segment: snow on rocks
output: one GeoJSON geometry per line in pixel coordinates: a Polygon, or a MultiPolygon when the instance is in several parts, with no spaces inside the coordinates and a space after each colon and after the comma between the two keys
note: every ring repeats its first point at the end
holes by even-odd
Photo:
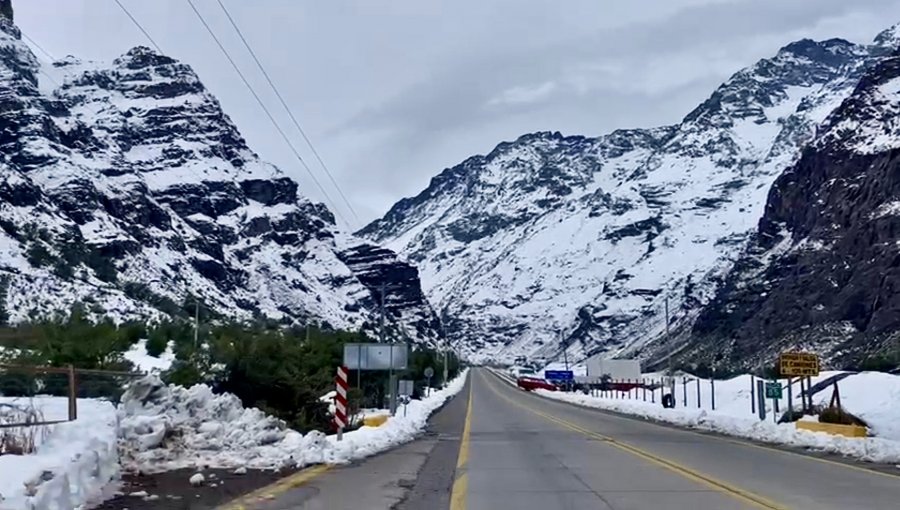
{"type": "MultiPolygon", "coordinates": [[[[78,508],[101,497],[104,488],[119,477],[119,469],[116,442],[116,413],[111,403],[93,399],[78,399],[79,420],[51,425],[49,433],[32,455],[0,455],[0,509],[63,509],[78,508]]],[[[47,420],[65,418],[67,411],[67,399],[58,397],[37,397],[33,399],[16,399],[0,398],[4,403],[31,404],[41,410],[47,420]]]]}
{"type": "Polygon", "coordinates": [[[236,474],[245,473],[247,469],[273,469],[323,463],[345,463],[371,455],[415,438],[423,429],[430,414],[463,388],[466,373],[451,381],[446,389],[433,392],[427,399],[410,401],[404,417],[402,411],[379,427],[364,427],[344,434],[343,441],[314,430],[304,435],[288,428],[285,423],[254,408],[245,409],[238,398],[229,394],[216,395],[206,385],[196,385],[190,388],[166,385],[153,375],[134,382],[124,394],[119,412],[122,461],[126,469],[145,472],[157,472],[175,469],[204,467],[234,469],[236,474]]]}
{"type": "Polygon", "coordinates": [[[202,473],[196,473],[190,477],[189,480],[190,485],[194,487],[198,487],[204,484],[206,480],[202,473]]]}

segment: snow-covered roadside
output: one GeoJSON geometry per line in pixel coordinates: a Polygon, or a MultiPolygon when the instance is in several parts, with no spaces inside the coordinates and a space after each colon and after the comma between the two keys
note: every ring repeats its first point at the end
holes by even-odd
{"type": "Polygon", "coordinates": [[[870,438],[848,438],[796,429],[794,424],[776,424],[769,421],[763,422],[753,418],[738,417],[702,409],[689,409],[685,408],[665,409],[658,403],[654,404],[637,400],[616,400],[575,393],[555,392],[536,390],[541,396],[585,406],[632,415],[680,426],[745,438],[768,443],[810,448],[851,457],[866,461],[882,463],[900,463],[900,441],[876,437],[870,438]]]}
{"type": "MultiPolygon", "coordinates": [[[[73,509],[98,499],[107,485],[117,479],[119,472],[115,409],[111,403],[94,399],[78,399],[79,420],[49,426],[49,434],[32,455],[0,455],[0,509],[73,509]]],[[[0,402],[21,405],[32,403],[43,412],[46,420],[66,418],[68,406],[67,398],[57,397],[36,397],[32,399],[0,398],[0,402]]]]}
{"type": "Polygon", "coordinates": [[[154,376],[134,382],[124,396],[119,413],[123,465],[126,469],[153,472],[190,467],[273,469],[290,466],[297,467],[320,463],[345,463],[368,456],[413,439],[423,430],[430,414],[463,388],[466,375],[464,371],[444,389],[434,392],[426,399],[410,402],[404,415],[402,406],[397,415],[379,427],[365,427],[344,434],[343,440],[314,431],[304,435],[285,427],[284,423],[256,409],[245,409],[234,395],[216,395],[205,385],[184,388],[164,385],[154,376]]]}
{"type": "MultiPolygon", "coordinates": [[[[768,419],[763,423],[753,414],[750,403],[751,375],[741,375],[729,380],[715,382],[716,410],[711,409],[711,395],[713,387],[710,381],[691,377],[687,385],[682,385],[683,377],[676,377],[676,409],[664,409],[661,405],[662,389],[646,392],[646,402],[643,389],[636,389],[626,392],[616,392],[605,397],[573,393],[536,390],[542,396],[575,404],[632,415],[680,426],[751,439],[768,443],[811,448],[873,462],[900,463],[900,408],[896,404],[900,398],[900,377],[884,373],[865,372],[848,376],[839,382],[843,407],[866,420],[877,437],[864,438],[849,438],[795,429],[795,424],[775,424],[772,420],[772,400],[766,402],[768,419]],[[684,407],[685,394],[687,403],[684,407]]],[[[833,392],[830,388],[814,395],[814,404],[821,405],[827,404],[833,392]]],[[[823,372],[813,379],[814,384],[840,372],[823,372]]],[[[503,372],[495,371],[508,384],[515,385],[515,380],[503,372]]],[[[780,403],[781,412],[787,408],[786,391],[780,403]]],[[[799,405],[799,388],[795,388],[795,407],[799,405]]],[[[648,373],[648,379],[660,379],[648,373]]]]}

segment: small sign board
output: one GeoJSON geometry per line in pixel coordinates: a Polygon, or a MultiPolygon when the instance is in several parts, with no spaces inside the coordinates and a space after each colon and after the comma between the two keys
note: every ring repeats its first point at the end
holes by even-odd
{"type": "Polygon", "coordinates": [[[398,393],[401,396],[411,396],[414,391],[414,384],[412,380],[399,380],[398,393]]]}
{"type": "Polygon", "coordinates": [[[782,385],[778,382],[765,382],[765,398],[770,399],[782,399],[782,385]]]}
{"type": "Polygon", "coordinates": [[[428,379],[430,379],[434,374],[434,369],[431,367],[426,367],[424,371],[424,376],[428,379]]]}
{"type": "Polygon", "coordinates": [[[574,375],[572,371],[568,371],[546,370],[544,374],[545,379],[549,381],[571,381],[574,379],[574,375]]]}
{"type": "Polygon", "coordinates": [[[813,353],[801,352],[785,352],[780,355],[779,361],[780,375],[789,377],[798,376],[819,376],[819,356],[813,353]]]}
{"type": "Polygon", "coordinates": [[[352,370],[406,370],[408,361],[408,346],[404,343],[392,344],[370,343],[349,343],[344,345],[343,360],[343,366],[352,370]]]}

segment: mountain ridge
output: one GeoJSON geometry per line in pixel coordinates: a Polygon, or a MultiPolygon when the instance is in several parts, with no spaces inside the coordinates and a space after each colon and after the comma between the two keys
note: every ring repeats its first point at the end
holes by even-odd
{"type": "Polygon", "coordinates": [[[894,27],[880,34],[873,45],[858,45],[839,38],[822,41],[801,40],[784,46],[776,55],[735,73],[677,125],[619,131],[593,138],[545,132],[527,134],[440,172],[421,193],[397,202],[384,217],[365,226],[358,234],[392,249],[419,266],[425,292],[446,322],[453,338],[476,359],[511,361],[522,356],[544,361],[558,357],[564,345],[574,359],[593,354],[651,356],[644,344],[659,343],[664,326],[663,307],[668,297],[676,327],[692,323],[748,243],[765,204],[768,189],[783,170],[793,164],[829,113],[850,95],[864,70],[897,40],[894,27]]]}
{"type": "Polygon", "coordinates": [[[87,304],[92,313],[118,319],[151,319],[183,313],[184,301],[199,301],[222,316],[239,320],[269,319],[287,324],[317,323],[329,327],[375,332],[384,285],[388,337],[434,344],[439,337],[439,321],[422,294],[416,269],[389,251],[337,229],[330,210],[303,197],[297,183],[257,156],[190,66],[145,47],[133,48],[109,64],[86,62],[71,57],[52,63],[62,84],[51,89],[38,83],[39,63],[10,19],[0,18],[0,117],[6,127],[0,132],[0,260],[9,319],[14,322],[67,310],[76,302],[87,304]]]}

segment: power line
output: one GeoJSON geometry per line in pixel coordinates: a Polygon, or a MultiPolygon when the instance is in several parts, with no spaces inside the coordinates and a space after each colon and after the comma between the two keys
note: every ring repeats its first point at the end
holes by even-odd
{"type": "Polygon", "coordinates": [[[22,32],[22,36],[33,46],[36,48],[46,56],[47,56],[50,62],[54,62],[55,58],[40,45],[30,37],[24,32],[22,32]]]}
{"type": "MultiPolygon", "coordinates": [[[[24,32],[21,32],[21,34],[30,44],[36,48],[46,56],[47,56],[51,65],[55,60],[52,55],[48,52],[35,41],[24,32]]],[[[55,85],[59,88],[60,83],[44,70],[43,65],[40,65],[40,59],[39,64],[38,71],[47,78],[55,85]]]]}
{"type": "Polygon", "coordinates": [[[119,0],[114,0],[122,10],[138,28],[154,47],[158,53],[162,54],[163,53],[159,46],[149,34],[137,20],[119,0]]]}
{"type": "Polygon", "coordinates": [[[325,173],[358,224],[361,223],[360,219],[350,202],[345,195],[304,130],[289,107],[260,60],[243,34],[241,30],[221,0],[217,0],[217,2],[225,14],[241,40],[286,112],[294,125],[300,133],[324,171],[325,173]]]}
{"type": "Polygon", "coordinates": [[[273,125],[289,147],[294,155],[302,165],[310,177],[334,210],[335,214],[349,227],[349,222],[346,221],[335,206],[333,201],[324,188],[312,172],[310,168],[294,146],[284,131],[278,124],[274,117],[254,89],[229,53],[194,4],[192,0],[187,0],[188,3],[214,41],[236,72],[244,84],[248,89],[273,125]]]}

